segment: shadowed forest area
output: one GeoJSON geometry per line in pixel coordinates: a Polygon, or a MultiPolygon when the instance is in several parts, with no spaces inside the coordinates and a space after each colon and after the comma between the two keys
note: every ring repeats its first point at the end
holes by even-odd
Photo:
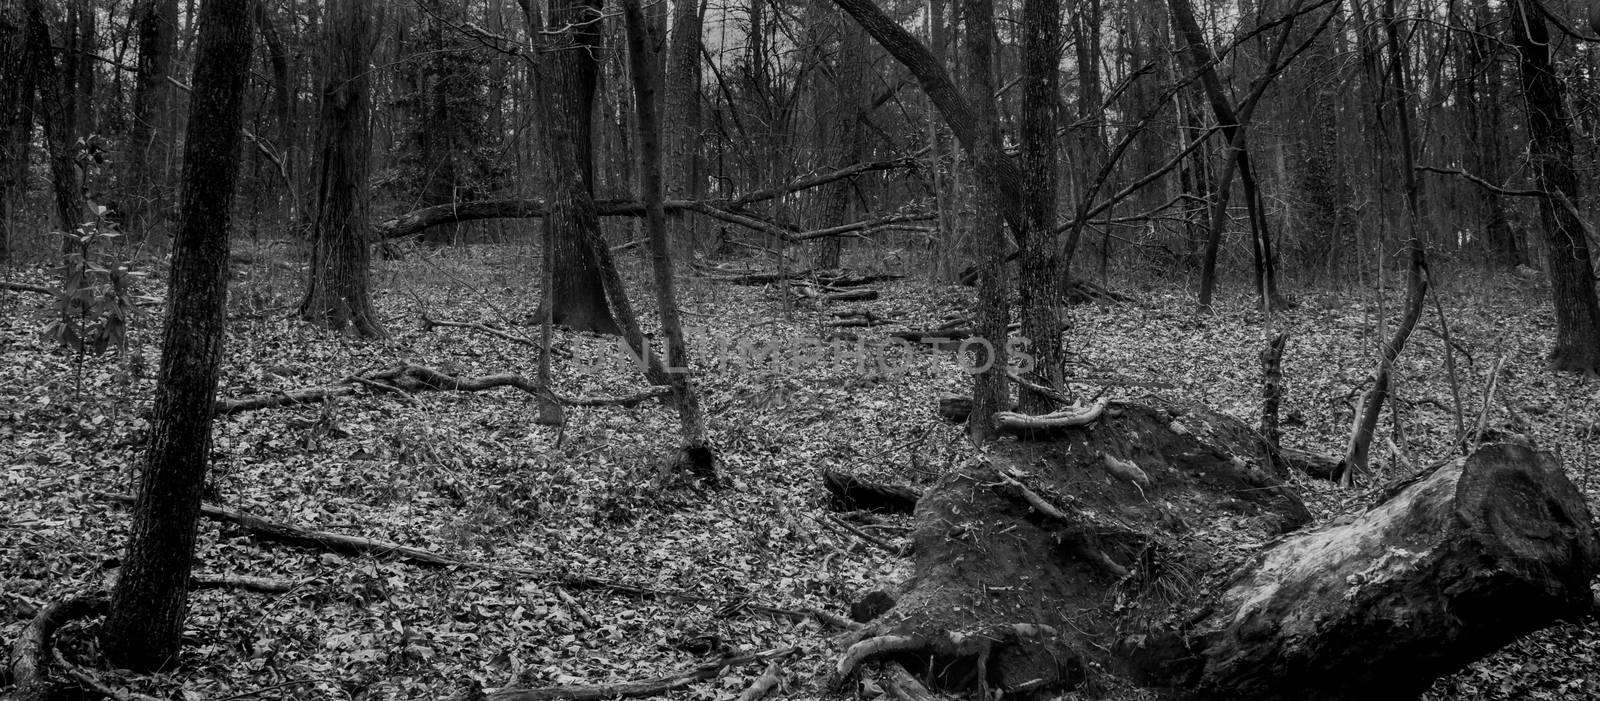
{"type": "Polygon", "coordinates": [[[5,0],[0,23],[0,696],[26,701],[66,699],[979,699],[1587,699],[1599,697],[1600,309],[1592,255],[1600,162],[1600,6],[1565,0],[1261,0],[1254,2],[1063,0],[5,0]]]}

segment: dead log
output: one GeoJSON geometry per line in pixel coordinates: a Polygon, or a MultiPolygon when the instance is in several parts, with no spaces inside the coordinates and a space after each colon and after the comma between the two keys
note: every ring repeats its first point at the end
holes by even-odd
{"type": "Polygon", "coordinates": [[[1087,406],[1074,405],[1049,414],[1032,415],[1009,411],[997,412],[994,417],[997,431],[1001,434],[1034,437],[1066,429],[1083,427],[1100,419],[1106,410],[1109,403],[1103,398],[1087,406]]]}
{"type": "Polygon", "coordinates": [[[1415,697],[1434,680],[1536,628],[1590,611],[1589,583],[1600,566],[1600,545],[1584,500],[1551,458],[1514,445],[1496,445],[1395,487],[1370,508],[1298,533],[1311,517],[1297,496],[1273,474],[1264,443],[1252,427],[1197,406],[1176,404],[1114,404],[1099,422],[1050,442],[996,442],[987,458],[944,476],[918,503],[913,572],[893,609],[872,623],[839,658],[841,674],[877,657],[904,664],[946,689],[1000,689],[1008,695],[1076,687],[1097,668],[1174,697],[1225,699],[1339,699],[1415,697]]]}
{"type": "Polygon", "coordinates": [[[822,477],[824,486],[832,496],[830,508],[836,511],[869,511],[881,513],[912,514],[921,495],[921,491],[908,486],[874,482],[825,466],[822,477]]]}

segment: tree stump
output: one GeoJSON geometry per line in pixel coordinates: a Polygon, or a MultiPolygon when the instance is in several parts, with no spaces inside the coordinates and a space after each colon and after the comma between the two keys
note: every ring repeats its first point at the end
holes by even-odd
{"type": "Polygon", "coordinates": [[[1551,458],[1514,446],[1494,446],[1393,488],[1368,509],[1298,533],[1311,517],[1296,494],[1273,475],[1260,436],[1237,420],[1191,405],[1113,404],[1098,423],[1070,430],[1054,441],[997,442],[986,459],[946,476],[923,496],[917,511],[914,572],[892,609],[874,621],[838,661],[841,679],[866,659],[881,657],[927,673],[943,687],[1023,693],[1080,686],[1098,669],[1187,697],[1240,699],[1394,697],[1419,694],[1432,680],[1559,618],[1583,615],[1592,604],[1588,583],[1600,565],[1600,548],[1583,499],[1551,458]]]}

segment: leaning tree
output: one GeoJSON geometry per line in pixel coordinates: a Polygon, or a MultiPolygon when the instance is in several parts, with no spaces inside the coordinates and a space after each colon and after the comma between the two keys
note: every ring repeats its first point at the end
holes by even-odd
{"type": "Polygon", "coordinates": [[[173,249],[165,325],[150,439],[140,480],[127,551],[100,637],[107,657],[130,669],[153,670],[172,660],[179,651],[204,482],[211,445],[211,418],[226,325],[227,262],[231,211],[237,171],[242,106],[251,53],[250,0],[205,0],[201,7],[188,132],[185,140],[179,218],[173,249]]]}

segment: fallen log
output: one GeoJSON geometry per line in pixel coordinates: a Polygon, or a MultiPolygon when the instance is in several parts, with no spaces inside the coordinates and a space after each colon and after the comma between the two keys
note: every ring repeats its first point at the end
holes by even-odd
{"type": "Polygon", "coordinates": [[[335,384],[302,388],[240,398],[217,398],[213,413],[223,416],[259,409],[319,402],[331,398],[353,394],[358,386],[375,387],[409,393],[428,391],[462,391],[475,392],[501,387],[511,387],[535,396],[539,401],[562,406],[618,406],[631,407],[650,399],[670,395],[670,387],[654,386],[635,394],[615,397],[567,397],[520,375],[506,373],[474,377],[458,377],[429,368],[407,364],[347,377],[335,384]]]}
{"type": "Polygon", "coordinates": [[[986,458],[949,473],[925,493],[917,509],[913,572],[893,608],[871,624],[839,658],[840,672],[885,656],[951,690],[998,689],[1009,695],[1080,686],[1096,668],[1171,697],[1207,699],[1340,699],[1416,697],[1434,680],[1535,629],[1591,611],[1589,583],[1600,568],[1600,544],[1584,500],[1550,456],[1509,444],[1491,446],[1397,485],[1368,508],[1300,532],[1311,516],[1295,494],[1274,474],[1260,434],[1242,422],[1190,404],[1116,404],[1092,427],[1049,442],[996,442],[986,458]]]}

